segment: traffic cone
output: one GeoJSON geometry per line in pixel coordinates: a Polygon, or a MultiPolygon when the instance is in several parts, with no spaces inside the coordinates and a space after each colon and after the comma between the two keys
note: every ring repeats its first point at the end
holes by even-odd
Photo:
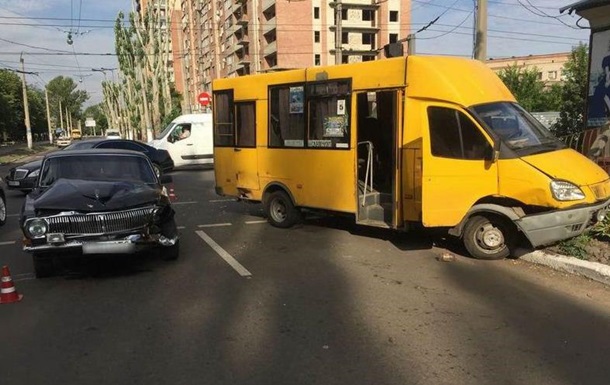
{"type": "Polygon", "coordinates": [[[24,296],[17,292],[12,280],[8,266],[4,265],[2,268],[0,288],[0,304],[5,304],[17,302],[21,301],[24,296]]]}
{"type": "Polygon", "coordinates": [[[169,193],[170,202],[176,202],[178,199],[175,193],[174,184],[172,184],[174,183],[170,184],[168,189],[169,193]]]}

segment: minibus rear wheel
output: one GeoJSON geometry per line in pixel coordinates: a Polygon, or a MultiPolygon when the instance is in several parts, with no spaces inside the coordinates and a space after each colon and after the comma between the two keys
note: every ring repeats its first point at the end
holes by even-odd
{"type": "Polygon", "coordinates": [[[509,256],[513,242],[514,232],[509,223],[502,218],[492,215],[486,216],[480,215],[476,215],[468,219],[463,232],[463,241],[467,250],[474,258],[490,260],[503,259],[509,256]]]}
{"type": "Polygon", "coordinates": [[[264,207],[265,205],[265,211],[267,218],[271,225],[281,228],[287,228],[291,227],[301,220],[301,213],[299,209],[295,207],[292,201],[286,192],[279,190],[271,193],[266,197],[264,207]]]}

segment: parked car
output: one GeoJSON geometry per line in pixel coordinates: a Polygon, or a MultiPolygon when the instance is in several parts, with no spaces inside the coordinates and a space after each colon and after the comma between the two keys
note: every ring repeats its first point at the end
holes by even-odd
{"type": "MultiPolygon", "coordinates": [[[[93,148],[111,148],[132,150],[144,153],[152,161],[157,177],[174,169],[174,163],[168,151],[155,148],[143,143],[131,140],[113,139],[98,138],[94,139],[76,141],[63,149],[63,151],[74,150],[79,150],[93,148]]],[[[11,168],[6,178],[8,188],[12,190],[20,190],[25,193],[32,190],[38,177],[41,164],[40,159],[26,164],[11,168]]]]}
{"type": "Polygon", "coordinates": [[[2,226],[6,223],[7,213],[6,196],[3,188],[0,184],[0,226],[2,226]]]}
{"type": "Polygon", "coordinates": [[[56,139],[56,143],[57,147],[62,148],[69,146],[72,142],[72,141],[71,137],[67,136],[61,136],[56,139]]]}
{"type": "Polygon", "coordinates": [[[166,189],[161,183],[171,183],[171,176],[157,176],[149,159],[140,152],[121,150],[90,150],[59,151],[49,154],[42,161],[41,174],[33,191],[27,195],[22,209],[20,224],[25,237],[23,249],[33,255],[35,273],[37,277],[45,277],[55,273],[54,262],[61,255],[72,252],[81,257],[103,254],[129,254],[151,247],[159,247],[162,259],[175,260],[179,255],[179,239],[173,209],[166,189]]]}

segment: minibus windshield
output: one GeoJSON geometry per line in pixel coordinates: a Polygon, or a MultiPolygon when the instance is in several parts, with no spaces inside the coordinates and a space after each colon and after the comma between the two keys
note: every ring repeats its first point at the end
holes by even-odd
{"type": "Polygon", "coordinates": [[[515,103],[505,102],[501,102],[475,106],[471,109],[483,123],[514,151],[523,156],[552,151],[566,147],[563,143],[553,136],[553,134],[536,119],[519,105],[515,103]]]}
{"type": "Polygon", "coordinates": [[[155,140],[159,140],[165,137],[173,128],[176,124],[172,122],[173,123],[168,124],[164,130],[155,136],[155,140]]]}

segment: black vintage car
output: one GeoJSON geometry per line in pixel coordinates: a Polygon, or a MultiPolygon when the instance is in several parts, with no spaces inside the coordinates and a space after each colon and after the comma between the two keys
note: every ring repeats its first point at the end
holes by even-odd
{"type": "MultiPolygon", "coordinates": [[[[143,153],[150,159],[157,174],[158,175],[172,171],[174,167],[174,163],[168,151],[162,149],[158,149],[138,141],[117,139],[96,138],[92,139],[76,141],[64,148],[63,151],[80,150],[93,148],[106,149],[121,149],[137,151],[143,153]]],[[[25,193],[32,190],[37,180],[39,174],[41,163],[40,159],[10,169],[6,179],[8,188],[12,190],[20,190],[25,193]]]]}
{"type": "Polygon", "coordinates": [[[172,181],[170,176],[157,176],[149,159],[140,152],[122,150],[95,150],[61,151],[49,154],[43,160],[39,178],[32,192],[26,196],[21,215],[21,226],[24,236],[24,251],[32,253],[36,277],[50,276],[55,272],[54,261],[60,254],[75,254],[79,256],[106,254],[130,254],[149,247],[159,248],[162,259],[173,260],[179,256],[179,240],[174,214],[167,191],[162,184],[172,181]]]}

